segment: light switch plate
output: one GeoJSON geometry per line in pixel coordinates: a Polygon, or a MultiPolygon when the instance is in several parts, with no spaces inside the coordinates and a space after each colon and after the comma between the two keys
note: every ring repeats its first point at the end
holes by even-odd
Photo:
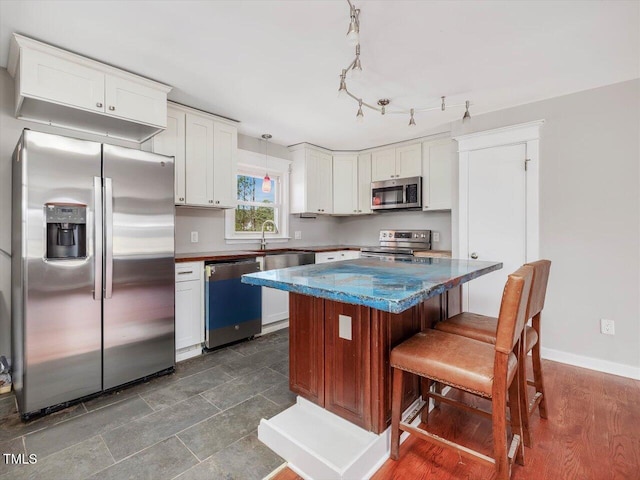
{"type": "Polygon", "coordinates": [[[344,315],[339,315],[339,337],[346,340],[352,340],[352,318],[348,316],[344,315]]]}
{"type": "Polygon", "coordinates": [[[440,236],[439,232],[432,232],[432,238],[433,242],[439,242],[440,240],[440,236]]]}
{"type": "Polygon", "coordinates": [[[295,240],[299,240],[302,239],[302,232],[300,231],[295,231],[294,234],[294,238],[295,240]]]}
{"type": "Polygon", "coordinates": [[[191,243],[198,243],[198,233],[197,231],[193,231],[192,233],[191,231],[191,243]]]}

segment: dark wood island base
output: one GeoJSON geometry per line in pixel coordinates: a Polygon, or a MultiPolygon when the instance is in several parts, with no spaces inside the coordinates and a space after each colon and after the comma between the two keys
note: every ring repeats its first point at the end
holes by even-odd
{"type": "MultiPolygon", "coordinates": [[[[391,421],[391,403],[392,381],[389,358],[392,348],[421,330],[431,328],[434,323],[461,312],[461,290],[460,285],[398,314],[394,314],[365,306],[351,304],[290,292],[290,338],[289,342],[290,362],[289,382],[291,391],[337,415],[369,431],[380,434],[386,430],[391,421]]],[[[408,408],[420,394],[418,376],[410,382],[406,382],[403,399],[403,409],[408,408]]]]}

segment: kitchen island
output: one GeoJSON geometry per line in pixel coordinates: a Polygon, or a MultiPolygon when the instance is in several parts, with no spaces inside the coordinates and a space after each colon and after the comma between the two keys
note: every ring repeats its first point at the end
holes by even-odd
{"type": "MultiPolygon", "coordinates": [[[[259,436],[265,443],[290,462],[290,466],[311,477],[343,478],[366,475],[380,459],[380,448],[386,459],[391,411],[391,370],[389,356],[392,348],[422,329],[430,328],[434,323],[461,311],[461,284],[501,268],[502,263],[442,258],[415,258],[408,260],[389,260],[377,258],[361,258],[334,263],[309,265],[244,275],[242,282],[290,291],[289,377],[290,389],[299,396],[297,404],[264,424],[259,436]],[[324,430],[333,417],[321,412],[329,412],[345,420],[332,434],[327,429],[325,443],[305,438],[304,429],[314,438],[324,430]],[[301,453],[279,441],[279,437],[301,443],[301,453]],[[364,450],[350,455],[344,452],[358,443],[362,443],[364,450]],[[353,439],[346,432],[349,423],[358,426],[363,432],[353,431],[353,439]],[[315,448],[320,450],[313,460],[304,456],[315,448]],[[321,465],[314,464],[331,456],[332,450],[338,456],[321,465]]],[[[403,408],[410,408],[419,396],[419,381],[406,382],[403,398],[403,408]]]]}

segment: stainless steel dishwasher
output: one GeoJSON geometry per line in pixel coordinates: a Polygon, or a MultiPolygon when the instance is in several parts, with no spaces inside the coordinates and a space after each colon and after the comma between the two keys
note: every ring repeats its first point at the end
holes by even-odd
{"type": "Polygon", "coordinates": [[[209,262],[205,263],[205,347],[210,349],[256,335],[261,332],[262,288],[241,283],[241,275],[260,271],[260,263],[254,260],[226,263],[217,263],[209,262]]]}

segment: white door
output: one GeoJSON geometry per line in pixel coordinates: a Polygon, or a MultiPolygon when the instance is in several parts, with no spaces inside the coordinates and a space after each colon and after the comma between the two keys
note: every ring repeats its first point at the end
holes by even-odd
{"type": "Polygon", "coordinates": [[[345,156],[335,155],[333,159],[333,214],[339,214],[350,215],[358,213],[358,155],[353,155],[345,156]]]}
{"type": "Polygon", "coordinates": [[[498,316],[503,289],[508,275],[526,262],[526,173],[525,169],[526,143],[513,145],[501,146],[472,151],[468,155],[468,243],[466,252],[461,252],[463,257],[472,258],[477,256],[477,260],[498,261],[503,263],[503,269],[467,282],[468,311],[491,316],[498,316]]]}

